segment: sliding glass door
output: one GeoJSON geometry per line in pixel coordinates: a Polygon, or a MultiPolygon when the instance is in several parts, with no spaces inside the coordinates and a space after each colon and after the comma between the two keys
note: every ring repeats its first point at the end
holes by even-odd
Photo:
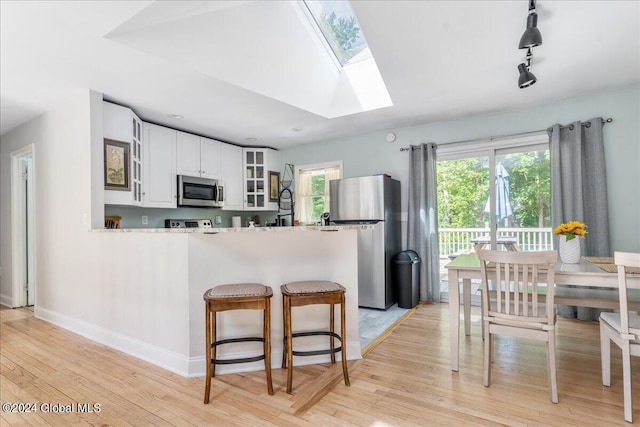
{"type": "MultiPolygon", "coordinates": [[[[480,148],[476,145],[467,149],[449,150],[438,148],[437,176],[439,233],[439,247],[442,267],[460,254],[469,253],[483,248],[490,249],[518,251],[551,250],[550,195],[550,167],[547,135],[541,135],[536,139],[532,138],[488,144],[489,148],[480,148]]],[[[447,293],[446,269],[441,268],[441,292],[447,293]]]]}

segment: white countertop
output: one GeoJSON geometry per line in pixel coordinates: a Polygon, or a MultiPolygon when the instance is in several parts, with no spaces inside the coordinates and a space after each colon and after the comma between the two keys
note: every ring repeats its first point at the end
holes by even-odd
{"type": "Polygon", "coordinates": [[[208,234],[244,232],[277,232],[292,231],[296,232],[313,231],[323,231],[360,230],[371,229],[374,225],[366,224],[351,224],[349,225],[313,226],[265,227],[216,228],[139,228],[117,229],[93,229],[90,231],[97,232],[120,233],[179,233],[183,234],[187,233],[208,234]]]}

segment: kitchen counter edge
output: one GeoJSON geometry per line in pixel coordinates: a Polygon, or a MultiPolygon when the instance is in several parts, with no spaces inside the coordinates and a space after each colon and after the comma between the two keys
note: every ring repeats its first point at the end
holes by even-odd
{"type": "Polygon", "coordinates": [[[362,230],[374,228],[372,224],[352,224],[350,225],[322,226],[305,226],[283,227],[257,227],[251,228],[247,227],[233,228],[141,228],[115,229],[92,229],[89,231],[96,232],[119,233],[183,233],[209,234],[243,232],[275,232],[292,231],[296,232],[313,231],[326,231],[324,232],[347,230],[362,230]]]}

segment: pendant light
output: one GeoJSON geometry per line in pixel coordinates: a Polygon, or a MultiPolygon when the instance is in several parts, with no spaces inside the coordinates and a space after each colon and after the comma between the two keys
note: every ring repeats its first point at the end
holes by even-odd
{"type": "Polygon", "coordinates": [[[542,37],[540,32],[537,26],[537,14],[535,11],[535,0],[532,0],[533,6],[533,12],[531,12],[531,3],[530,6],[529,14],[527,18],[527,27],[520,40],[519,49],[524,49],[533,47],[538,46],[542,44],[542,37]]]}
{"type": "Polygon", "coordinates": [[[520,73],[518,83],[520,88],[525,88],[530,86],[537,81],[536,77],[529,71],[524,63],[522,63],[517,66],[520,73]]]}
{"type": "Polygon", "coordinates": [[[520,88],[525,88],[534,84],[537,80],[535,76],[530,71],[532,55],[532,48],[542,44],[542,37],[537,25],[537,14],[535,8],[535,0],[529,0],[529,9],[526,29],[521,38],[519,44],[519,49],[527,49],[526,62],[518,65],[519,77],[518,84],[520,88]]]}
{"type": "Polygon", "coordinates": [[[532,52],[531,48],[528,48],[526,59],[526,63],[522,63],[518,65],[519,77],[518,84],[521,89],[528,87],[534,84],[537,80],[534,74],[530,72],[531,61],[532,57],[532,52]]]}

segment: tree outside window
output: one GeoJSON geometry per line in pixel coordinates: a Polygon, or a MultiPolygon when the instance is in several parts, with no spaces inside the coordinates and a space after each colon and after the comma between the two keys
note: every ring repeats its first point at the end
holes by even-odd
{"type": "Polygon", "coordinates": [[[333,179],[339,179],[341,176],[339,164],[325,167],[318,167],[300,168],[298,174],[296,182],[296,219],[303,224],[311,224],[319,222],[324,212],[329,212],[330,205],[329,196],[329,182],[333,179]]]}

